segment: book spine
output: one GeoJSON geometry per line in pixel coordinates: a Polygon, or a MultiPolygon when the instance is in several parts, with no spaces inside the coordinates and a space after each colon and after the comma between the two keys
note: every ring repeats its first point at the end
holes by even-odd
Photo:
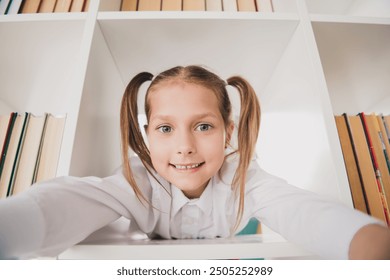
{"type": "Polygon", "coordinates": [[[206,9],[205,1],[203,0],[183,0],[183,10],[186,11],[205,11],[206,9]]]}
{"type": "Polygon", "coordinates": [[[374,148],[373,143],[371,136],[369,132],[366,117],[365,115],[362,111],[359,115],[363,125],[365,135],[367,140],[368,146],[370,152],[371,158],[375,173],[377,182],[377,185],[379,192],[383,208],[386,220],[386,224],[390,226],[390,217],[388,204],[384,193],[384,188],[382,178],[374,148]]]}
{"type": "Polygon", "coordinates": [[[10,116],[9,123],[7,129],[7,131],[2,149],[2,151],[0,161],[0,178],[1,178],[4,165],[7,152],[11,136],[13,128],[17,115],[17,113],[13,112],[12,112],[10,116]]]}
{"type": "Polygon", "coordinates": [[[222,1],[220,0],[206,0],[206,10],[209,11],[222,11],[222,1]]]}
{"type": "Polygon", "coordinates": [[[10,196],[12,194],[15,180],[15,175],[17,171],[20,157],[21,153],[22,147],[24,143],[26,133],[26,129],[30,116],[29,112],[24,114],[24,115],[22,127],[20,135],[17,146],[17,149],[14,158],[11,174],[9,180],[8,187],[7,196],[10,196]]]}
{"type": "Polygon", "coordinates": [[[350,187],[351,194],[353,200],[354,208],[359,210],[365,213],[369,213],[367,207],[367,200],[363,185],[362,175],[358,167],[358,163],[357,159],[356,148],[353,144],[351,130],[347,114],[343,114],[342,116],[335,116],[335,119],[339,136],[339,138],[342,150],[350,187]]]}
{"type": "Polygon", "coordinates": [[[56,0],[42,0],[39,9],[39,13],[52,13],[54,10],[56,4],[56,0]]]}
{"type": "Polygon", "coordinates": [[[83,9],[85,2],[84,0],[73,0],[71,5],[70,12],[82,12],[83,10],[83,9]]]}
{"type": "Polygon", "coordinates": [[[138,3],[138,10],[141,11],[160,11],[161,9],[161,0],[139,0],[138,3]]]}
{"type": "Polygon", "coordinates": [[[164,11],[181,11],[183,9],[183,5],[182,0],[162,0],[162,6],[161,10],[164,11]]]}
{"type": "Polygon", "coordinates": [[[256,12],[256,7],[255,0],[237,0],[237,3],[238,11],[245,12],[256,12]]]}
{"type": "Polygon", "coordinates": [[[22,13],[36,13],[38,12],[41,0],[26,0],[23,5],[22,8],[22,13]]]}
{"type": "Polygon", "coordinates": [[[122,0],[121,7],[121,11],[137,11],[137,7],[138,1],[136,0],[122,0]]]}
{"type": "Polygon", "coordinates": [[[55,5],[54,12],[62,12],[60,13],[68,12],[70,11],[71,3],[73,1],[69,0],[57,0],[56,4],[55,5]]]}
{"type": "Polygon", "coordinates": [[[224,0],[222,1],[223,11],[236,11],[234,12],[238,11],[237,6],[237,1],[235,0],[224,0]]]}

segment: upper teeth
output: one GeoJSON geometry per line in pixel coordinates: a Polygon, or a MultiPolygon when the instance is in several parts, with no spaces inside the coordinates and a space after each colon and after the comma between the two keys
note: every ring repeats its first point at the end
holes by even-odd
{"type": "Polygon", "coordinates": [[[176,165],[174,166],[178,169],[189,169],[198,167],[200,164],[199,162],[198,164],[188,165],[176,165]]]}

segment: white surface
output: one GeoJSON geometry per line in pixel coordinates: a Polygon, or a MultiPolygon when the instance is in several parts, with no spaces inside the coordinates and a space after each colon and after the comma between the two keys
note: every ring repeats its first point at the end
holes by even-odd
{"type": "Polygon", "coordinates": [[[301,249],[297,246],[286,241],[276,234],[265,234],[263,235],[255,235],[239,236],[229,239],[207,239],[169,240],[106,240],[99,244],[83,244],[77,245],[59,255],[58,259],[226,259],[249,258],[302,257],[313,257],[310,253],[301,249]]]}

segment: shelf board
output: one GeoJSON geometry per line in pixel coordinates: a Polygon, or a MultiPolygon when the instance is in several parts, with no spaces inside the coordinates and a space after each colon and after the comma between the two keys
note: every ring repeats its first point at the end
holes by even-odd
{"type": "Polygon", "coordinates": [[[161,240],[128,240],[124,239],[110,240],[106,240],[98,243],[82,244],[77,245],[67,250],[59,255],[57,259],[139,259],[199,259],[225,259],[260,258],[280,258],[303,257],[310,257],[312,254],[285,240],[277,234],[264,234],[260,235],[249,235],[237,236],[232,238],[208,239],[161,240]]]}
{"type": "Polygon", "coordinates": [[[50,21],[64,21],[85,20],[87,17],[87,13],[81,12],[73,13],[38,13],[24,14],[2,15],[0,17],[0,23],[8,22],[12,23],[21,22],[50,21]]]}
{"type": "Polygon", "coordinates": [[[314,22],[336,23],[346,23],[367,24],[375,24],[390,25],[390,18],[380,17],[349,16],[341,15],[330,15],[316,14],[312,14],[310,17],[311,21],[314,22]]]}

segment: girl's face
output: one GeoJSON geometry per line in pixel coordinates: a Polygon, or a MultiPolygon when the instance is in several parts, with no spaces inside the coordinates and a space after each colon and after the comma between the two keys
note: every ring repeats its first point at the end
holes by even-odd
{"type": "MultiPolygon", "coordinates": [[[[223,120],[218,108],[218,102],[214,93],[210,90],[197,84],[181,82],[172,82],[160,86],[149,94],[148,99],[150,107],[150,115],[147,133],[151,158],[154,168],[162,177],[182,190],[188,198],[196,198],[200,196],[207,185],[210,178],[216,174],[224,162],[226,141],[227,137],[223,120]]],[[[230,138],[231,130],[227,138],[230,138]]]]}

